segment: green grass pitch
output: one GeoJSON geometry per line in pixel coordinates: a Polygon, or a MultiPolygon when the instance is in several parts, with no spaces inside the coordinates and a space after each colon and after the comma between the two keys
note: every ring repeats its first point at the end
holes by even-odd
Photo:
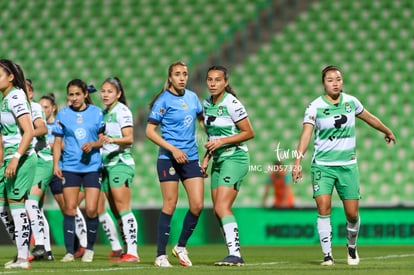
{"type": "MultiPolygon", "coordinates": [[[[58,261],[64,256],[64,247],[58,246],[53,247],[55,258],[54,262],[38,261],[32,262],[31,270],[11,269],[4,269],[3,264],[11,259],[17,253],[14,246],[0,246],[0,259],[1,267],[0,274],[22,274],[27,273],[36,274],[98,274],[102,275],[109,274],[143,274],[147,275],[156,274],[264,274],[333,274],[337,275],[346,274],[373,274],[377,275],[388,274],[414,274],[414,247],[408,245],[396,246],[392,245],[378,246],[360,246],[358,250],[361,260],[359,266],[347,266],[346,261],[346,251],[345,246],[333,246],[333,253],[335,260],[335,265],[330,267],[320,266],[322,255],[319,245],[299,246],[242,246],[242,254],[246,263],[244,267],[217,267],[212,264],[226,256],[226,247],[222,245],[188,246],[189,256],[193,263],[193,267],[182,267],[173,256],[169,255],[170,262],[174,264],[172,268],[158,268],[153,266],[155,255],[156,247],[152,245],[139,246],[140,263],[117,263],[109,262],[106,255],[110,252],[109,246],[100,245],[95,247],[95,257],[93,263],[83,263],[78,259],[71,263],[62,263],[58,261]]],[[[169,245],[169,250],[173,247],[169,245]]]]}

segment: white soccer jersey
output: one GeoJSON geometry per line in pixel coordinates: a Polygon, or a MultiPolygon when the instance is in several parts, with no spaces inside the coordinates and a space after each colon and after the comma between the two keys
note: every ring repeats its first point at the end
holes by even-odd
{"type": "Polygon", "coordinates": [[[340,102],[337,104],[331,104],[323,95],[316,99],[309,105],[305,112],[304,119],[304,123],[309,123],[313,125],[315,134],[313,161],[318,164],[331,166],[355,164],[357,160],[356,155],[355,118],[355,117],[363,111],[363,106],[358,99],[342,92],[340,96],[340,102]]]}
{"type": "MultiPolygon", "coordinates": [[[[131,111],[125,105],[120,102],[118,102],[110,111],[104,114],[105,130],[104,134],[110,137],[115,138],[122,138],[122,128],[127,127],[133,127],[133,117],[131,111]]],[[[102,148],[102,152],[103,160],[105,166],[113,166],[121,159],[125,164],[130,165],[134,165],[134,160],[131,153],[131,149],[132,145],[128,145],[122,146],[115,144],[104,144],[102,148]]]]}
{"type": "MultiPolygon", "coordinates": [[[[3,99],[1,103],[0,118],[2,139],[3,141],[4,155],[4,159],[11,159],[18,148],[22,138],[22,133],[20,128],[17,122],[18,117],[25,114],[30,114],[30,110],[29,103],[27,99],[26,95],[23,90],[19,89],[14,89],[9,92],[3,99]]],[[[32,147],[30,144],[28,150],[29,151],[32,147]]]]}
{"type": "MultiPolygon", "coordinates": [[[[240,132],[240,129],[235,124],[248,116],[244,106],[238,99],[231,94],[225,93],[221,101],[216,104],[212,104],[212,98],[207,98],[204,102],[204,107],[205,117],[204,121],[209,140],[211,140],[234,135],[240,132]]],[[[229,150],[236,147],[233,144],[231,145],[224,146],[214,151],[214,155],[219,155],[223,156],[232,154],[234,150],[229,150]]],[[[248,151],[247,146],[243,143],[241,143],[236,145],[243,150],[248,151]]]]}

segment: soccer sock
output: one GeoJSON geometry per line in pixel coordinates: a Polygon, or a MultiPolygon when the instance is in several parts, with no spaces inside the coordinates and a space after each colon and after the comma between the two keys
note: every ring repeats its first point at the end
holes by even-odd
{"type": "Polygon", "coordinates": [[[109,213],[105,211],[104,213],[99,214],[99,222],[100,222],[109,241],[111,246],[111,249],[114,251],[121,250],[122,248],[119,242],[118,238],[118,234],[116,229],[115,224],[112,218],[109,214],[109,213]]]}
{"type": "Polygon", "coordinates": [[[123,226],[122,229],[124,236],[127,249],[126,253],[131,255],[138,256],[137,249],[137,245],[138,225],[136,219],[134,215],[131,210],[127,210],[129,211],[124,211],[120,212],[120,214],[122,221],[123,226]]]}
{"type": "Polygon", "coordinates": [[[25,201],[25,207],[29,217],[30,221],[31,228],[34,238],[35,245],[44,245],[44,223],[43,216],[39,208],[39,204],[38,200],[29,197],[29,199],[25,201]]]}
{"type": "Polygon", "coordinates": [[[241,257],[240,249],[240,245],[238,227],[235,218],[233,215],[227,215],[229,216],[224,216],[221,220],[223,227],[224,234],[228,250],[229,255],[233,255],[236,256],[241,257]]]}
{"type": "Polygon", "coordinates": [[[80,246],[85,248],[87,245],[87,238],[86,223],[83,215],[79,207],[77,207],[76,212],[75,220],[76,228],[76,236],[78,237],[80,244],[80,246]]]}
{"type": "Polygon", "coordinates": [[[64,226],[63,224],[64,230],[64,239],[66,250],[67,253],[74,254],[75,231],[76,224],[75,223],[75,216],[72,216],[64,215],[64,220],[63,218],[64,226]]]}
{"type": "Polygon", "coordinates": [[[347,243],[349,247],[354,248],[356,247],[356,243],[360,227],[360,217],[358,216],[357,220],[353,222],[349,221],[347,221],[346,225],[348,236],[348,241],[347,243]]]}
{"type": "Polygon", "coordinates": [[[170,233],[170,224],[172,217],[172,215],[164,214],[166,213],[161,212],[159,218],[158,223],[158,227],[157,248],[157,256],[164,255],[166,255],[166,248],[168,241],[170,233]]]}
{"type": "Polygon", "coordinates": [[[199,216],[196,216],[191,213],[192,212],[188,210],[184,219],[183,224],[182,230],[179,238],[178,245],[180,247],[185,247],[187,243],[188,240],[192,234],[198,222],[199,216]]]}
{"type": "Polygon", "coordinates": [[[331,243],[332,237],[332,229],[330,219],[330,215],[318,215],[317,222],[317,226],[321,245],[324,256],[328,256],[328,255],[332,256],[332,247],[331,243]]]}
{"type": "Polygon", "coordinates": [[[8,234],[13,244],[15,244],[14,227],[15,229],[13,219],[11,215],[9,207],[6,203],[5,201],[0,201],[0,203],[3,205],[0,205],[0,218],[3,223],[8,234]]]}
{"type": "Polygon", "coordinates": [[[99,220],[97,216],[93,218],[91,218],[86,215],[85,216],[86,225],[87,231],[87,244],[86,248],[89,250],[93,250],[94,245],[96,240],[98,226],[99,224],[99,220]]]}
{"type": "Polygon", "coordinates": [[[46,251],[51,251],[50,233],[50,229],[49,224],[44,213],[43,208],[41,210],[41,215],[43,216],[44,226],[44,246],[46,251]]]}
{"type": "Polygon", "coordinates": [[[18,254],[18,258],[27,259],[29,254],[30,232],[30,223],[23,203],[10,203],[10,208],[11,214],[13,218],[15,229],[14,233],[15,235],[15,243],[17,248],[18,254]]]}

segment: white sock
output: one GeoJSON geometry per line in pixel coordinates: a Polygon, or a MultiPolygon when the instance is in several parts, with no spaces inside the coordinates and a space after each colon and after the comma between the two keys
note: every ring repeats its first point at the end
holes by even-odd
{"type": "Polygon", "coordinates": [[[33,199],[29,199],[25,201],[25,207],[29,218],[32,231],[34,237],[35,245],[44,245],[44,222],[43,217],[39,208],[39,202],[33,199]]]}
{"type": "Polygon", "coordinates": [[[12,243],[15,244],[14,225],[13,219],[11,215],[10,210],[8,205],[2,205],[4,206],[0,206],[0,218],[3,223],[12,243]]]}
{"type": "Polygon", "coordinates": [[[233,215],[229,215],[222,218],[223,228],[225,238],[227,245],[229,255],[233,255],[236,256],[241,257],[240,248],[240,243],[238,230],[238,226],[235,219],[233,215]]]}
{"type": "Polygon", "coordinates": [[[121,214],[122,224],[122,229],[127,249],[127,254],[132,254],[130,255],[138,256],[137,249],[137,245],[138,225],[136,219],[132,211],[128,211],[121,214]]]}
{"type": "Polygon", "coordinates": [[[324,256],[328,256],[328,255],[332,256],[332,243],[331,245],[332,237],[332,229],[330,221],[330,215],[325,216],[321,216],[319,215],[317,219],[317,227],[319,235],[321,245],[324,256]]]}
{"type": "Polygon", "coordinates": [[[122,250],[122,248],[119,242],[118,238],[118,234],[116,229],[115,224],[112,218],[109,214],[108,212],[103,212],[105,213],[99,214],[99,222],[100,222],[109,241],[112,249],[112,251],[122,250]]]}
{"type": "Polygon", "coordinates": [[[354,248],[356,247],[356,243],[360,227],[360,217],[358,217],[358,220],[354,223],[347,221],[346,226],[348,234],[348,246],[354,248]]]}
{"type": "Polygon", "coordinates": [[[82,213],[78,206],[77,208],[77,213],[75,217],[75,221],[76,227],[75,232],[77,237],[78,237],[80,244],[80,246],[86,248],[87,246],[87,237],[86,222],[82,213]]]}
{"type": "Polygon", "coordinates": [[[29,255],[30,231],[30,223],[23,203],[16,203],[11,207],[11,212],[15,226],[15,237],[16,245],[18,253],[18,258],[27,259],[29,255]]]}
{"type": "Polygon", "coordinates": [[[41,210],[41,215],[43,216],[44,226],[44,246],[46,251],[51,251],[50,233],[50,229],[49,224],[44,213],[43,208],[41,210]]]}

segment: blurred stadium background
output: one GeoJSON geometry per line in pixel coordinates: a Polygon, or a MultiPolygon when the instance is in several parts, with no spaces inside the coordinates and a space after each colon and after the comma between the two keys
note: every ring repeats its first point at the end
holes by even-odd
{"type": "MultiPolygon", "coordinates": [[[[277,148],[289,154],[284,164],[291,164],[293,159],[289,153],[295,150],[302,128],[303,112],[312,99],[323,93],[319,72],[326,65],[335,64],[343,68],[345,85],[344,90],[358,97],[369,111],[379,116],[394,132],[398,140],[396,146],[386,146],[382,136],[373,129],[358,122],[358,153],[361,176],[362,206],[411,206],[414,198],[414,159],[413,155],[414,139],[412,124],[414,51],[414,2],[410,0],[345,0],[339,1],[319,0],[238,0],[232,1],[216,0],[11,0],[0,2],[1,27],[0,32],[0,57],[14,60],[24,68],[27,77],[33,79],[36,99],[49,92],[54,92],[61,106],[65,103],[65,86],[70,79],[78,77],[98,87],[107,76],[118,76],[123,81],[136,124],[136,143],[134,147],[136,163],[133,204],[135,208],[157,208],[162,204],[155,167],[157,147],[143,137],[149,101],[161,88],[166,78],[169,64],[177,60],[183,60],[189,65],[190,75],[189,88],[197,92],[202,100],[208,95],[204,80],[206,68],[213,64],[222,64],[230,69],[231,83],[246,106],[256,133],[256,139],[249,141],[252,168],[243,185],[236,207],[259,207],[266,178],[265,168],[275,160],[277,148]]],[[[297,207],[313,206],[309,173],[310,151],[304,161],[304,184],[294,186],[297,207]]],[[[209,183],[206,179],[206,206],[210,205],[209,183]]],[[[186,205],[186,197],[182,189],[179,205],[186,205]]],[[[197,137],[201,146],[206,139],[200,132],[197,137]]],[[[96,94],[95,102],[100,102],[96,94]]]]}

